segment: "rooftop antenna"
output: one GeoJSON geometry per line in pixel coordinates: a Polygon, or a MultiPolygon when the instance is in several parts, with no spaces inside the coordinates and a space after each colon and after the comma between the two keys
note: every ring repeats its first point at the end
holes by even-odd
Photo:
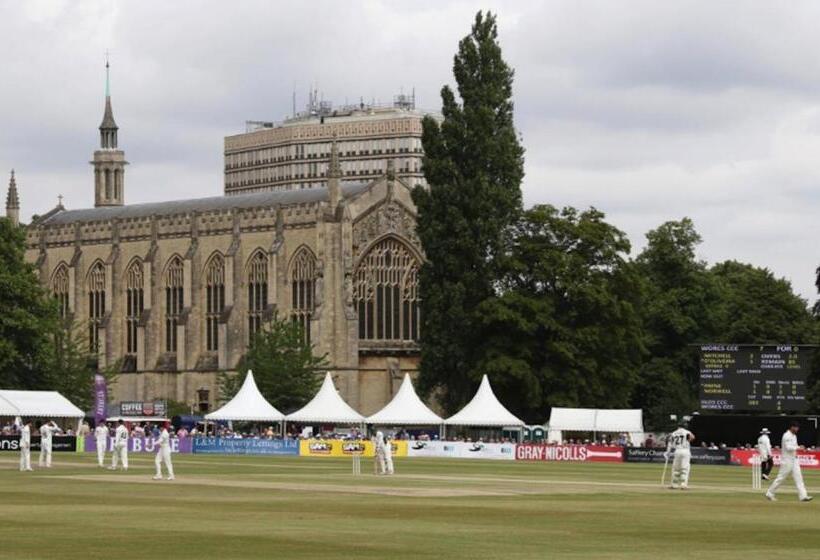
{"type": "Polygon", "coordinates": [[[105,90],[105,96],[110,98],[110,73],[109,54],[110,54],[108,49],[106,49],[105,54],[106,81],[105,90]]]}

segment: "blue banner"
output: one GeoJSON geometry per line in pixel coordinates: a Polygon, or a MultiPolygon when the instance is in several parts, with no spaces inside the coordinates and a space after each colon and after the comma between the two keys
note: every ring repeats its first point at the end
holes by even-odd
{"type": "Polygon", "coordinates": [[[299,454],[299,442],[295,440],[269,439],[243,439],[208,437],[195,437],[193,441],[193,453],[198,454],[250,455],[291,455],[295,456],[299,454]]]}

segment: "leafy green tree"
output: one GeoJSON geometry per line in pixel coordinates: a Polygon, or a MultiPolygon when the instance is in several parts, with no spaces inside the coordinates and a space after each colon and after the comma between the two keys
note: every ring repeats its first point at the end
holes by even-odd
{"type": "Polygon", "coordinates": [[[647,424],[655,428],[666,428],[669,413],[687,414],[697,409],[698,369],[697,351],[691,344],[714,340],[720,333],[721,319],[724,314],[721,289],[718,281],[708,270],[705,263],[697,259],[695,251],[701,240],[691,219],[667,222],[647,234],[648,244],[636,259],[637,269],[645,281],[646,293],[642,313],[649,356],[640,370],[640,380],[633,395],[632,404],[644,409],[647,424]]]}
{"type": "Polygon", "coordinates": [[[257,386],[264,397],[280,411],[287,413],[299,408],[305,404],[315,395],[321,381],[319,370],[328,366],[324,356],[318,357],[314,355],[312,346],[304,339],[302,327],[294,322],[274,316],[255,335],[246,354],[240,361],[237,374],[221,374],[219,379],[220,395],[223,400],[227,401],[235,395],[244,381],[247,370],[252,370],[257,386]]]}
{"type": "Polygon", "coordinates": [[[711,271],[721,285],[723,305],[720,329],[721,341],[741,343],[808,344],[817,342],[817,323],[810,310],[806,301],[793,292],[791,284],[785,279],[777,278],[767,269],[735,261],[728,261],[712,266],[711,271]]]}
{"type": "Polygon", "coordinates": [[[42,363],[42,354],[57,323],[57,310],[56,305],[41,286],[34,267],[24,261],[25,241],[24,230],[4,218],[0,218],[0,387],[22,389],[42,389],[47,383],[47,373],[42,363]]]}
{"type": "Polygon", "coordinates": [[[624,407],[628,405],[644,353],[642,327],[639,313],[642,285],[633,265],[627,260],[630,245],[624,233],[604,221],[604,214],[594,208],[581,212],[572,208],[557,209],[546,204],[526,211],[517,225],[500,297],[487,299],[478,309],[485,346],[477,369],[492,376],[495,391],[512,410],[528,421],[543,421],[550,406],[624,407]]]}
{"type": "Polygon", "coordinates": [[[429,189],[418,187],[412,195],[418,210],[417,231],[427,258],[421,269],[422,315],[420,389],[426,393],[434,392],[448,413],[458,408],[472,395],[478,380],[476,359],[483,342],[480,338],[476,314],[479,305],[495,296],[496,284],[501,275],[501,259],[510,231],[521,210],[521,181],[523,177],[523,153],[513,121],[512,85],[513,71],[502,58],[495,16],[478,12],[471,33],[460,41],[453,68],[459,99],[449,86],[442,87],[442,122],[430,117],[424,118],[422,141],[425,154],[423,166],[429,189]]]}
{"type": "Polygon", "coordinates": [[[73,323],[61,324],[50,333],[49,340],[43,350],[43,363],[46,373],[46,378],[42,388],[57,391],[83,410],[90,410],[94,397],[94,375],[99,373],[106,377],[109,389],[116,380],[120,365],[116,363],[98,372],[96,357],[90,352],[85,325],[73,323]]]}

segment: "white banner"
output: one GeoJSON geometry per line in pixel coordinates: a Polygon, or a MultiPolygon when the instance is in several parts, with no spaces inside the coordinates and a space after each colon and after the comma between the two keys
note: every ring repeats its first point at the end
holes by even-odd
{"type": "Polygon", "coordinates": [[[454,442],[430,441],[408,441],[408,457],[445,457],[467,459],[515,460],[515,443],[454,442]]]}

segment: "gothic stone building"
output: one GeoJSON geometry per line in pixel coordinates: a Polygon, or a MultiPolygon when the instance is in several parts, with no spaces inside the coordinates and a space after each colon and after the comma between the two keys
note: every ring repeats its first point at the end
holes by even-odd
{"type": "MultiPolygon", "coordinates": [[[[325,186],[146,204],[125,205],[124,152],[118,149],[117,130],[108,93],[100,131],[101,147],[93,154],[95,208],[68,211],[61,204],[27,227],[27,258],[36,264],[42,282],[53,293],[65,318],[82,325],[102,368],[120,363],[122,371],[113,389],[115,401],[166,398],[192,404],[199,388],[209,388],[211,407],[219,400],[217,378],[219,371],[234,371],[253,333],[274,313],[299,321],[318,355],[326,355],[338,389],[346,400],[364,415],[372,413],[388,402],[401,382],[401,374],[417,370],[419,321],[418,269],[422,256],[415,230],[415,210],[408,187],[389,164],[383,176],[363,182],[343,182],[337,147],[333,147],[325,186]]],[[[10,215],[19,209],[15,188],[13,202],[10,215]]]]}

